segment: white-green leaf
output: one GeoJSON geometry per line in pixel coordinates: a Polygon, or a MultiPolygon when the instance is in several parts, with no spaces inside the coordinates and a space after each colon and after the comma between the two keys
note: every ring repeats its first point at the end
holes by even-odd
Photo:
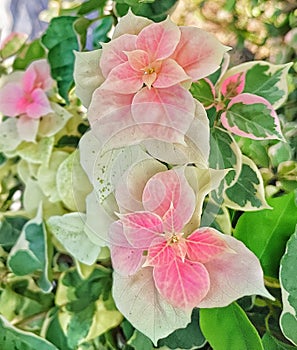
{"type": "Polygon", "coordinates": [[[236,210],[251,211],[260,210],[270,208],[265,199],[264,186],[262,177],[257,167],[253,161],[244,155],[242,158],[242,168],[239,177],[234,185],[226,189],[224,196],[224,204],[228,207],[236,210]]]}
{"type": "Polygon", "coordinates": [[[48,275],[49,264],[48,259],[48,250],[47,235],[42,218],[42,210],[40,206],[36,217],[32,219],[25,224],[17,241],[13,248],[12,248],[8,257],[8,265],[15,275],[22,276],[38,271],[42,272],[40,278],[39,276],[38,284],[44,292],[49,292],[52,288],[48,275]]]}
{"type": "Polygon", "coordinates": [[[57,172],[57,178],[56,176],[58,194],[66,207],[72,211],[85,212],[85,199],[87,194],[91,192],[92,188],[85,173],[80,164],[79,156],[79,152],[76,150],[67,157],[60,165],[57,172]]]}
{"type": "Polygon", "coordinates": [[[4,121],[0,121],[0,152],[13,151],[22,141],[17,131],[17,129],[16,122],[17,122],[16,118],[8,118],[8,119],[4,121]]]}
{"type": "Polygon", "coordinates": [[[25,332],[16,328],[9,323],[5,318],[0,315],[0,346],[1,350],[31,350],[35,349],[42,350],[59,350],[55,346],[44,339],[35,335],[34,333],[25,332]]]}
{"type": "Polygon", "coordinates": [[[283,308],[280,320],[280,325],[284,335],[294,344],[297,345],[297,297],[296,280],[297,258],[297,226],[295,232],[288,241],[286,251],[282,258],[280,266],[280,281],[282,294],[283,308]]]}
{"type": "Polygon", "coordinates": [[[96,260],[101,250],[100,246],[96,245],[90,241],[84,230],[84,228],[86,217],[84,213],[74,212],[60,216],[51,216],[47,222],[47,225],[49,229],[71,255],[79,261],[85,264],[89,265],[93,264],[96,260]]]}

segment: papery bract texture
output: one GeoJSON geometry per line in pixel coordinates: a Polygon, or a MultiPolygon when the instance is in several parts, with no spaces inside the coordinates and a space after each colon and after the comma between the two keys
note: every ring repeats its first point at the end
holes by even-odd
{"type": "Polygon", "coordinates": [[[119,214],[119,220],[110,226],[109,236],[112,262],[117,275],[130,277],[147,266],[153,267],[153,281],[156,288],[163,298],[174,307],[190,310],[203,303],[204,307],[224,306],[244,295],[259,294],[268,297],[270,296],[264,287],[262,270],[257,258],[241,243],[232,237],[228,237],[211,228],[196,228],[190,235],[184,234],[184,229],[191,219],[196,207],[196,198],[194,189],[189,185],[184,173],[184,168],[170,170],[158,172],[147,181],[142,191],[142,204],[143,210],[130,213],[119,214]],[[247,279],[241,277],[246,273],[247,261],[250,263],[249,271],[254,271],[254,275],[248,273],[248,286],[247,279]],[[216,290],[220,297],[215,299],[216,290]],[[226,282],[226,273],[230,277],[226,282]],[[225,269],[220,270],[220,263],[225,269]]]}
{"type": "Polygon", "coordinates": [[[175,25],[169,18],[159,23],[153,23],[144,18],[135,16],[130,12],[120,22],[116,28],[114,38],[108,43],[103,44],[97,59],[90,53],[77,54],[77,62],[74,75],[78,85],[77,92],[83,103],[88,106],[91,100],[88,117],[97,137],[105,140],[105,148],[110,149],[137,143],[147,139],[154,139],[166,142],[185,144],[184,137],[189,129],[195,114],[195,105],[193,97],[184,86],[189,85],[192,81],[205,77],[218,69],[224,54],[229,49],[218,42],[216,38],[200,29],[194,27],[186,28],[175,25]],[[83,59],[87,64],[87,68],[80,66],[83,59]],[[89,78],[91,82],[89,88],[87,82],[89,78]],[[97,76],[97,90],[95,90],[96,80],[97,76]],[[127,33],[122,28],[128,28],[127,33]]]}

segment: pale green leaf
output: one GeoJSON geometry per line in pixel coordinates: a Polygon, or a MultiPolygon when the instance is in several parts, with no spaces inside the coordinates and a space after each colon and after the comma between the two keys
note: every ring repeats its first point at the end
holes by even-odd
{"type": "Polygon", "coordinates": [[[79,261],[85,264],[91,265],[95,262],[100,252],[101,248],[90,241],[88,237],[84,231],[85,219],[85,213],[74,212],[76,213],[71,213],[60,216],[51,216],[47,222],[47,225],[49,229],[71,255],[79,261]]]}

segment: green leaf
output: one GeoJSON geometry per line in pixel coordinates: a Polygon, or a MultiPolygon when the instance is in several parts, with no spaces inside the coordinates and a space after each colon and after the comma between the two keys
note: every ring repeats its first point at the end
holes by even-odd
{"type": "Polygon", "coordinates": [[[268,63],[264,64],[262,63],[260,64],[256,64],[246,71],[246,79],[245,83],[244,92],[248,92],[262,97],[268,100],[272,105],[281,100],[286,94],[286,89],[279,86],[278,83],[283,79],[283,75],[286,76],[288,72],[290,65],[273,66],[268,63]],[[272,67],[275,67],[272,72],[272,67]]]}
{"type": "MultiPolygon", "coordinates": [[[[134,14],[140,16],[146,17],[156,22],[159,22],[165,19],[173,6],[176,4],[177,0],[166,0],[168,1],[160,0],[156,0],[152,3],[146,3],[138,0],[136,4],[131,5],[131,9],[134,14]]],[[[119,16],[124,16],[128,11],[129,7],[126,0],[124,4],[116,3],[116,11],[119,16]]],[[[137,1],[133,1],[133,3],[135,2],[137,1]]]]}
{"type": "MultiPolygon", "coordinates": [[[[297,345],[297,297],[296,280],[297,258],[297,225],[294,233],[291,237],[287,243],[286,251],[281,260],[280,269],[280,281],[282,294],[283,308],[280,320],[280,325],[284,335],[294,344],[297,345]]],[[[285,215],[289,218],[289,212],[285,215]]],[[[295,218],[296,220],[296,213],[295,218]]]]}
{"type": "Polygon", "coordinates": [[[92,20],[88,19],[84,17],[79,17],[74,23],[74,28],[80,38],[80,47],[82,51],[85,48],[87,40],[87,32],[89,27],[92,23],[92,20]]]}
{"type": "Polygon", "coordinates": [[[31,350],[35,349],[42,350],[60,350],[57,348],[46,340],[33,334],[34,333],[25,332],[14,327],[3,317],[0,314],[0,344],[1,350],[31,350]]]}
{"type": "Polygon", "coordinates": [[[150,339],[143,334],[137,330],[135,330],[132,336],[127,343],[128,344],[134,349],[137,350],[141,349],[142,350],[151,350],[153,347],[153,345],[150,339]]]}
{"type": "Polygon", "coordinates": [[[292,150],[289,144],[285,142],[278,142],[278,143],[272,146],[268,149],[268,154],[271,161],[272,166],[277,167],[280,163],[291,160],[292,158],[292,150]]]}
{"type": "Polygon", "coordinates": [[[18,55],[14,61],[13,65],[13,69],[16,70],[25,70],[28,66],[29,64],[35,60],[45,58],[46,56],[45,50],[43,46],[41,45],[41,41],[40,39],[36,39],[30,43],[24,46],[24,47],[18,55]]]}
{"type": "Polygon", "coordinates": [[[190,90],[191,93],[195,99],[196,99],[203,104],[205,108],[210,107],[214,104],[215,100],[214,89],[210,82],[205,79],[202,79],[197,82],[193,83],[192,84],[190,90]]]}
{"type": "Polygon", "coordinates": [[[264,167],[268,168],[270,164],[269,159],[267,152],[267,144],[270,142],[274,142],[276,141],[266,140],[268,141],[260,140],[253,140],[248,138],[240,137],[236,136],[235,138],[238,145],[239,145],[242,152],[244,154],[250,158],[260,167],[264,167]]]}
{"type": "Polygon", "coordinates": [[[8,265],[15,275],[22,276],[32,273],[36,271],[41,271],[42,273],[38,281],[40,287],[44,292],[48,292],[53,288],[48,278],[48,249],[47,236],[42,219],[41,206],[38,211],[37,216],[26,223],[18,240],[10,252],[8,259],[8,265]]]}
{"type": "Polygon", "coordinates": [[[74,56],[73,50],[78,50],[79,48],[77,37],[73,27],[74,22],[77,20],[77,17],[60,16],[52,19],[48,28],[42,38],[42,43],[49,49],[48,58],[53,78],[57,80],[58,87],[60,95],[64,98],[66,102],[69,102],[68,93],[73,84],[74,56]]]}
{"type": "Polygon", "coordinates": [[[87,278],[82,279],[76,270],[69,270],[60,277],[56,298],[56,304],[64,307],[59,310],[59,318],[60,324],[67,339],[68,346],[73,349],[79,344],[105,332],[110,328],[117,325],[121,322],[122,317],[112,304],[108,304],[109,300],[105,297],[109,295],[111,286],[111,270],[101,267],[96,267],[87,278]]]}
{"type": "Polygon", "coordinates": [[[211,129],[210,138],[210,147],[209,164],[211,168],[216,169],[231,169],[226,176],[224,180],[227,186],[231,186],[238,178],[241,170],[241,166],[242,158],[241,152],[237,144],[230,133],[220,128],[215,127],[211,129]]]}
{"type": "Polygon", "coordinates": [[[84,2],[83,2],[78,12],[79,15],[84,15],[89,13],[100,8],[101,8],[105,5],[106,1],[107,0],[89,0],[84,2]]]}
{"type": "Polygon", "coordinates": [[[294,232],[297,214],[297,208],[295,204],[295,197],[293,193],[276,198],[268,199],[268,203],[272,208],[272,210],[264,210],[259,212],[243,213],[239,219],[235,228],[234,236],[243,242],[251,250],[255,253],[260,260],[262,266],[265,274],[272,277],[277,277],[280,259],[284,252],[286,243],[291,234],[294,232]]]}
{"type": "Polygon", "coordinates": [[[48,315],[48,319],[45,321],[45,325],[44,330],[45,338],[55,345],[59,349],[68,350],[72,350],[72,349],[68,347],[67,339],[61,327],[58,316],[58,308],[53,308],[48,315]]]}
{"type": "Polygon", "coordinates": [[[226,189],[224,196],[225,204],[226,206],[236,210],[242,210],[246,211],[257,210],[261,210],[268,207],[265,198],[263,181],[260,173],[253,161],[243,155],[242,160],[242,166],[241,171],[237,180],[234,185],[226,189]]]}
{"type": "Polygon", "coordinates": [[[97,26],[93,29],[92,36],[93,47],[96,48],[101,48],[101,42],[105,43],[109,41],[110,39],[107,35],[108,33],[111,29],[113,25],[114,21],[112,16],[108,16],[103,18],[97,22],[97,26]]]}
{"type": "Polygon", "coordinates": [[[238,95],[238,100],[238,102],[235,102],[236,96],[231,102],[226,111],[222,115],[222,123],[227,129],[237,135],[254,139],[278,139],[282,140],[283,138],[277,124],[275,113],[270,106],[260,101],[255,101],[253,104],[251,94],[245,103],[242,101],[246,99],[244,98],[239,99],[242,95],[238,95]]]}
{"type": "Polygon", "coordinates": [[[5,60],[6,59],[16,54],[22,47],[25,43],[28,37],[28,35],[23,33],[20,33],[14,32],[9,35],[1,45],[2,47],[0,51],[0,57],[5,60]]]}
{"type": "Polygon", "coordinates": [[[290,345],[284,343],[275,338],[270,334],[266,332],[262,338],[262,342],[264,349],[265,350],[292,350],[297,348],[290,345]]]}
{"type": "Polygon", "coordinates": [[[205,345],[206,341],[200,329],[199,322],[199,310],[194,308],[192,315],[191,321],[186,328],[176,330],[171,334],[165,338],[160,340],[158,343],[159,346],[166,346],[173,350],[178,348],[186,350],[187,349],[195,349],[203,347],[205,345]]]}
{"type": "Polygon", "coordinates": [[[27,218],[20,216],[5,216],[7,217],[3,217],[0,223],[0,245],[7,251],[9,251],[16,242],[21,233],[21,231],[23,227],[28,220],[27,218]]]}
{"type": "Polygon", "coordinates": [[[228,350],[232,349],[249,350],[263,350],[261,340],[256,330],[249,320],[245,313],[235,302],[230,305],[222,308],[204,309],[200,309],[200,326],[204,335],[214,350],[228,350]]]}

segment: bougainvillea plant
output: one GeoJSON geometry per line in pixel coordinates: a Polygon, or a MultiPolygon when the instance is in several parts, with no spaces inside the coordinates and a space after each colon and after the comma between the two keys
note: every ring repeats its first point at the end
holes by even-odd
{"type": "Polygon", "coordinates": [[[0,184],[1,188],[0,257],[0,349],[84,350],[107,349],[170,349],[259,350],[292,349],[297,347],[296,266],[296,164],[291,140],[295,128],[278,112],[289,94],[287,79],[291,64],[275,65],[262,61],[253,61],[231,67],[228,52],[231,48],[221,44],[213,35],[193,26],[177,26],[168,15],[176,1],[115,1],[110,9],[105,1],[89,0],[64,9],[61,4],[60,13],[54,16],[42,37],[28,43],[22,34],[12,33],[1,45],[0,114],[0,184]]]}

